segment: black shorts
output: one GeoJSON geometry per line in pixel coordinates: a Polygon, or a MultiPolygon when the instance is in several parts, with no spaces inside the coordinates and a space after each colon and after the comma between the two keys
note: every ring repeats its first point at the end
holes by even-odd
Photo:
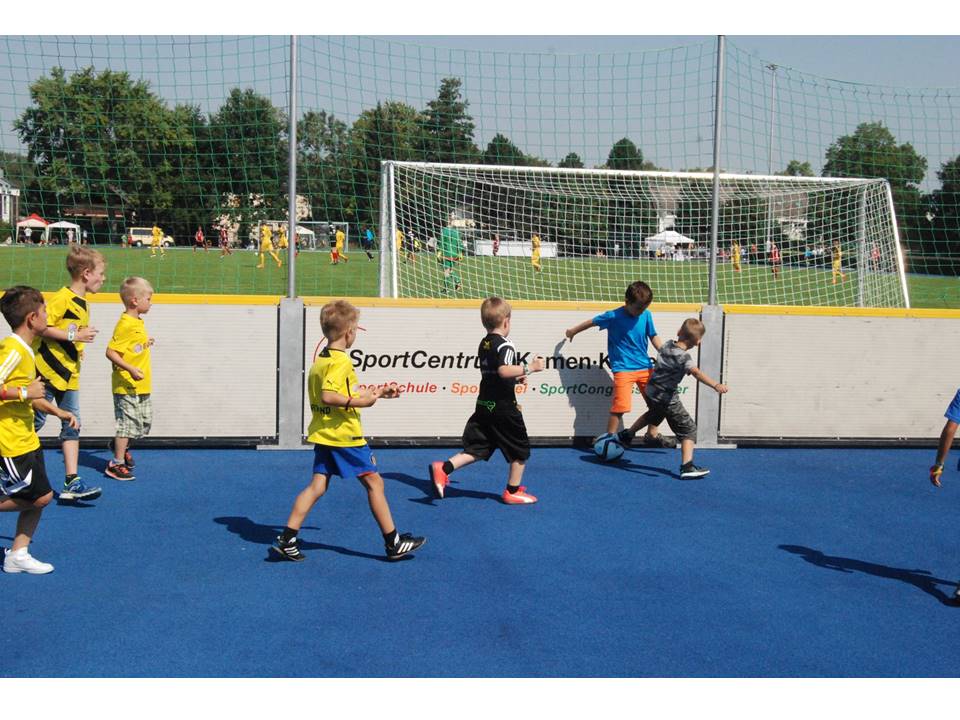
{"type": "Polygon", "coordinates": [[[41,498],[52,490],[46,473],[42,447],[19,456],[0,458],[0,495],[8,496],[22,500],[32,502],[41,498]]]}
{"type": "Polygon", "coordinates": [[[648,400],[647,423],[651,425],[658,425],[665,419],[678,440],[690,439],[696,443],[697,435],[697,427],[695,422],[686,410],[681,401],[679,395],[675,393],[667,404],[660,403],[648,400]]]}
{"type": "Polygon", "coordinates": [[[488,460],[496,449],[500,450],[508,462],[525,461],[530,457],[530,443],[522,414],[517,410],[511,411],[493,412],[479,406],[467,422],[462,436],[463,452],[482,460],[488,460]]]}

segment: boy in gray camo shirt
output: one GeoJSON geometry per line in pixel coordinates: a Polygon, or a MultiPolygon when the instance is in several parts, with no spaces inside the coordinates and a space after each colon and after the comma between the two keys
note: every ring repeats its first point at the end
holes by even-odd
{"type": "Polygon", "coordinates": [[[656,425],[666,420],[680,442],[682,456],[680,472],[681,479],[701,478],[709,473],[708,469],[694,465],[693,454],[697,431],[696,424],[684,407],[679,397],[678,386],[687,373],[722,394],[727,392],[728,388],[710,378],[698,368],[688,352],[699,345],[705,332],[704,324],[695,318],[686,319],[678,332],[678,339],[665,342],[660,349],[656,366],[646,387],[647,412],[640,416],[631,426],[617,434],[623,445],[629,445],[639,429],[649,424],[656,425]]]}

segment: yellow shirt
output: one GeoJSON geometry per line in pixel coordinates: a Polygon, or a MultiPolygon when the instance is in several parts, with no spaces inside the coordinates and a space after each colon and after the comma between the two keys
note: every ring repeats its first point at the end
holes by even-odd
{"type": "MultiPolygon", "coordinates": [[[[34,429],[34,412],[30,401],[15,400],[0,401],[0,457],[16,457],[40,448],[40,441],[34,429]]],[[[19,335],[11,334],[0,342],[0,384],[7,384],[8,396],[11,389],[28,386],[36,378],[35,356],[33,351],[19,335]]]]}
{"type": "Polygon", "coordinates": [[[151,393],[151,367],[149,341],[143,318],[135,318],[124,312],[116,324],[113,335],[107,347],[119,353],[125,362],[143,371],[144,377],[138,381],[134,381],[130,373],[113,364],[112,381],[112,394],[129,395],[146,395],[151,393]]]}
{"type": "Polygon", "coordinates": [[[278,244],[280,249],[284,249],[288,248],[288,242],[287,233],[285,228],[281,227],[279,234],[279,240],[278,244]]]}
{"type": "Polygon", "coordinates": [[[396,230],[396,247],[398,251],[402,250],[404,238],[404,233],[400,230],[396,230]]]}
{"type": "Polygon", "coordinates": [[[832,256],[832,261],[835,266],[840,266],[842,257],[842,252],[840,248],[835,248],[831,250],[832,256]]]}
{"type": "Polygon", "coordinates": [[[345,235],[342,230],[337,229],[335,236],[335,246],[338,251],[340,251],[343,249],[345,240],[345,235]]]}
{"type": "Polygon", "coordinates": [[[161,229],[157,226],[153,226],[152,231],[152,246],[160,246],[163,234],[161,229]]]}
{"type": "Polygon", "coordinates": [[[540,249],[541,243],[541,238],[537,235],[532,236],[532,250],[537,253],[540,249]]]}
{"type": "MultiPolygon", "coordinates": [[[[80,366],[83,357],[84,343],[41,338],[37,344],[36,365],[37,372],[59,390],[78,390],[80,366]]],[[[63,287],[46,302],[48,321],[48,325],[68,332],[72,329],[75,331],[89,325],[89,309],[85,299],[77,295],[69,287],[63,287]]]]}
{"type": "Polygon", "coordinates": [[[308,442],[335,447],[354,447],[366,445],[360,421],[359,409],[329,406],[322,403],[322,391],[327,390],[338,393],[349,398],[355,396],[353,391],[358,382],[352,364],[345,351],[325,349],[320,354],[310,370],[308,377],[308,391],[312,413],[312,417],[308,430],[308,442]]]}
{"type": "Polygon", "coordinates": [[[261,228],[261,252],[268,252],[273,249],[272,242],[272,232],[269,226],[263,225],[261,228]]]}

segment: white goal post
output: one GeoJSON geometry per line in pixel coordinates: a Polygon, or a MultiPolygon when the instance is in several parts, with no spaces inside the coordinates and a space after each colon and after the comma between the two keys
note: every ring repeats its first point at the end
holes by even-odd
{"type": "Polygon", "coordinates": [[[656,300],[666,302],[706,302],[709,264],[717,262],[719,303],[883,307],[910,307],[904,262],[889,184],[881,179],[775,176],[720,173],[718,254],[711,257],[712,173],[551,168],[383,161],[381,195],[381,295],[392,297],[481,297],[496,293],[512,299],[590,301],[618,301],[629,283],[641,278],[653,287],[656,300]]]}

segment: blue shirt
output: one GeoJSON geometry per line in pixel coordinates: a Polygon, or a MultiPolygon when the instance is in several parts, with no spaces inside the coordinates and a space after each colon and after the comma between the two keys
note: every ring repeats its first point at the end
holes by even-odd
{"type": "Polygon", "coordinates": [[[593,318],[593,323],[598,327],[608,331],[607,345],[609,358],[613,372],[633,371],[653,368],[653,363],[648,354],[648,342],[658,334],[654,326],[652,315],[648,309],[636,317],[629,314],[625,308],[622,306],[614,310],[603,313],[593,318]]]}

